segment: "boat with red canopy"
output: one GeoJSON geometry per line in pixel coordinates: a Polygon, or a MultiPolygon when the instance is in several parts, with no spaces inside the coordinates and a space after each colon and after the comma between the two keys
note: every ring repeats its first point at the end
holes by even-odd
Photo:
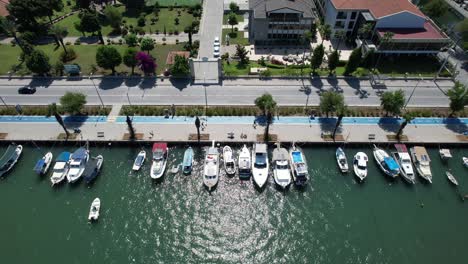
{"type": "Polygon", "coordinates": [[[150,175],[152,179],[158,179],[162,177],[165,171],[166,167],[168,154],[168,150],[167,143],[163,142],[158,142],[153,144],[152,153],[153,153],[151,171],[150,170],[150,175]]]}

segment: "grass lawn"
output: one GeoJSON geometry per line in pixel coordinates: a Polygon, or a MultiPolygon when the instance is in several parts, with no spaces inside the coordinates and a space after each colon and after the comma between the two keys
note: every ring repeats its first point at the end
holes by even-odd
{"type": "Polygon", "coordinates": [[[245,38],[243,37],[244,33],[243,31],[235,31],[232,33],[231,34],[231,29],[223,29],[222,32],[222,43],[225,44],[226,42],[226,35],[229,35],[230,39],[230,45],[234,45],[239,44],[245,46],[250,44],[248,40],[248,38],[245,38]]]}
{"type": "MultiPolygon", "coordinates": [[[[248,65],[240,65],[236,62],[232,62],[228,65],[226,62],[223,62],[223,68],[225,75],[230,76],[248,75],[251,67],[257,67],[261,68],[263,67],[267,67],[271,73],[272,76],[309,76],[312,72],[311,68],[307,67],[302,69],[302,74],[300,68],[295,68],[286,66],[279,66],[275,65],[271,67],[267,64],[267,66],[262,66],[255,62],[251,61],[248,65]]],[[[321,76],[328,76],[329,74],[328,70],[317,70],[317,74],[321,76]]],[[[339,67],[335,70],[337,75],[343,75],[344,71],[344,67],[339,67]]]]}
{"type": "MultiPolygon", "coordinates": [[[[228,22],[229,12],[228,14],[224,14],[223,17],[223,24],[225,25],[229,25],[228,22]]],[[[244,21],[244,17],[243,14],[236,14],[237,19],[238,23],[242,22],[244,21]]]]}
{"type": "Polygon", "coordinates": [[[199,3],[201,4],[202,0],[147,0],[146,3],[147,6],[151,6],[158,2],[160,6],[170,6],[176,4],[179,6],[192,6],[199,3]]]}
{"type": "MultiPolygon", "coordinates": [[[[70,48],[72,47],[79,56],[73,61],[67,63],[69,64],[76,63],[80,65],[82,70],[81,70],[83,74],[87,74],[90,72],[92,64],[96,64],[95,59],[96,51],[99,45],[80,45],[76,46],[67,46],[70,48]]],[[[18,63],[18,59],[21,52],[19,47],[13,47],[10,45],[0,45],[0,56],[4,63],[0,63],[0,75],[6,74],[14,64],[18,63]]],[[[183,43],[175,45],[156,45],[156,48],[151,53],[155,59],[158,66],[157,71],[158,74],[164,71],[166,67],[166,62],[167,54],[171,51],[176,51],[183,50],[183,43]]],[[[54,65],[58,60],[60,53],[63,49],[60,47],[58,48],[54,45],[44,45],[37,48],[43,50],[50,58],[51,65],[54,65]]],[[[116,70],[120,72],[130,72],[130,69],[123,64],[121,64],[116,70]]],[[[127,45],[114,45],[122,55],[127,48],[127,45]]],[[[111,71],[102,70],[98,73],[107,74],[111,71]]]]}
{"type": "MultiPolygon", "coordinates": [[[[411,76],[417,76],[420,74],[423,76],[434,76],[437,72],[441,66],[439,62],[435,57],[423,56],[405,56],[403,55],[401,56],[382,57],[377,68],[380,73],[385,74],[397,76],[402,76],[407,72],[411,76]]],[[[442,72],[442,74],[447,74],[447,72],[442,72]]]]}

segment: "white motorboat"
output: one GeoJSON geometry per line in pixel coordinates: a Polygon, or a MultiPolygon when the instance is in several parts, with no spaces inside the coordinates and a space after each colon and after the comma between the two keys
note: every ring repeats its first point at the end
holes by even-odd
{"type": "Polygon", "coordinates": [[[284,189],[288,187],[291,182],[291,174],[289,166],[289,161],[288,152],[285,148],[281,148],[279,142],[276,147],[273,151],[273,155],[272,159],[273,163],[273,175],[275,183],[279,186],[284,189]]]}
{"type": "Polygon", "coordinates": [[[297,146],[293,143],[290,149],[289,150],[289,154],[290,162],[292,170],[292,174],[293,180],[296,186],[305,186],[307,182],[308,178],[308,166],[306,161],[305,156],[301,148],[297,146]]]}
{"type": "Polygon", "coordinates": [[[82,147],[72,153],[70,163],[70,167],[67,175],[67,179],[69,183],[72,183],[77,181],[82,175],[85,169],[87,163],[89,159],[89,151],[82,147]]]}
{"type": "Polygon", "coordinates": [[[239,178],[242,180],[246,180],[250,178],[252,165],[251,164],[251,155],[249,150],[246,145],[244,145],[241,150],[238,157],[238,162],[239,178]]]}
{"type": "Polygon", "coordinates": [[[167,163],[168,151],[167,143],[161,143],[163,142],[159,143],[154,143],[153,146],[152,151],[153,155],[152,164],[151,168],[150,175],[152,179],[157,179],[161,178],[164,174],[166,167],[167,163]]]}
{"type": "Polygon", "coordinates": [[[101,205],[101,202],[99,198],[95,198],[92,203],[91,205],[89,214],[88,219],[89,221],[98,220],[99,216],[100,209],[101,205]]]}
{"type": "Polygon", "coordinates": [[[193,168],[193,159],[194,153],[192,148],[190,147],[188,147],[185,151],[184,153],[184,157],[182,165],[183,174],[187,175],[191,173],[193,168]]]}
{"type": "Polygon", "coordinates": [[[0,177],[1,177],[11,170],[17,162],[21,155],[23,149],[22,145],[17,145],[13,143],[9,145],[9,146],[4,154],[0,159],[0,177]]]}
{"type": "Polygon", "coordinates": [[[134,171],[139,171],[143,164],[146,159],[146,152],[145,150],[141,150],[138,154],[134,161],[132,169],[134,171]]]}
{"type": "Polygon", "coordinates": [[[349,169],[347,160],[346,155],[342,148],[340,147],[338,148],[337,149],[335,154],[336,156],[336,160],[341,172],[344,173],[348,172],[349,169]]]}
{"type": "Polygon", "coordinates": [[[468,168],[468,158],[467,157],[463,157],[462,159],[464,166],[468,168]]]}
{"type": "Polygon", "coordinates": [[[63,180],[64,180],[69,170],[69,165],[71,153],[69,152],[61,152],[55,162],[52,173],[51,180],[52,185],[58,184],[59,183],[63,180]]]}
{"type": "Polygon", "coordinates": [[[431,183],[432,183],[432,174],[430,166],[430,161],[431,161],[426,149],[422,146],[415,146],[411,148],[410,149],[410,154],[411,156],[417,172],[418,172],[419,176],[431,183]]]}
{"type": "Polygon", "coordinates": [[[359,152],[357,153],[356,153],[353,160],[353,164],[354,174],[358,177],[360,181],[363,181],[367,176],[367,167],[368,159],[367,155],[363,152],[359,152]]]}
{"type": "Polygon", "coordinates": [[[380,168],[386,175],[392,177],[390,178],[395,178],[399,175],[400,169],[397,162],[391,157],[390,157],[388,153],[382,149],[378,148],[375,144],[374,146],[373,155],[375,160],[380,168]]]}
{"type": "Polygon", "coordinates": [[[223,157],[224,167],[227,175],[231,176],[235,175],[236,171],[236,166],[232,149],[228,146],[224,146],[223,149],[223,157]]]}
{"type": "Polygon", "coordinates": [[[395,144],[396,152],[392,152],[392,155],[399,165],[401,174],[406,181],[410,183],[415,184],[415,173],[412,165],[411,158],[406,147],[406,145],[402,144],[395,144]]]}
{"type": "Polygon", "coordinates": [[[45,175],[47,172],[52,162],[53,158],[53,154],[50,152],[48,152],[37,162],[33,170],[39,175],[45,175]]]}
{"type": "Polygon", "coordinates": [[[458,182],[454,176],[448,171],[446,171],[446,175],[449,181],[453,184],[457,186],[458,186],[458,182]]]}
{"type": "Polygon", "coordinates": [[[267,145],[262,143],[256,143],[253,148],[252,157],[252,173],[253,179],[256,185],[260,188],[261,188],[266,184],[268,177],[269,167],[268,160],[267,145]]]}
{"type": "Polygon", "coordinates": [[[205,157],[204,169],[203,182],[206,187],[211,191],[217,184],[219,179],[219,153],[218,148],[215,147],[215,141],[212,141],[212,145],[208,150],[205,157]]]}
{"type": "Polygon", "coordinates": [[[448,159],[452,158],[452,155],[449,149],[439,149],[439,153],[442,160],[448,160],[448,159]]]}

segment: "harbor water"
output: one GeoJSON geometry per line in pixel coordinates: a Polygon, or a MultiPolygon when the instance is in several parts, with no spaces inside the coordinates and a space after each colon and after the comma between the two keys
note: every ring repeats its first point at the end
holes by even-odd
{"type": "MultiPolygon", "coordinates": [[[[468,258],[468,200],[463,202],[463,196],[468,193],[468,169],[463,167],[461,158],[468,155],[467,148],[451,148],[453,158],[445,164],[440,161],[437,148],[427,148],[432,161],[433,184],[427,184],[419,177],[415,185],[409,185],[401,179],[389,180],[378,169],[372,155],[371,146],[344,147],[349,161],[357,151],[365,151],[370,158],[368,178],[360,185],[352,173],[342,174],[338,171],[333,147],[318,146],[304,147],[311,177],[309,184],[303,191],[292,187],[284,192],[276,189],[271,175],[265,190],[257,190],[250,181],[241,183],[237,177],[229,178],[222,173],[217,187],[210,195],[203,186],[201,176],[205,148],[194,148],[196,164],[192,175],[172,174],[170,169],[183,161],[184,146],[170,147],[168,169],[162,181],[154,183],[149,176],[150,161],[146,161],[140,172],[131,172],[133,161],[140,149],[136,147],[90,146],[91,156],[102,154],[104,158],[103,169],[94,183],[88,186],[82,180],[74,184],[64,183],[52,188],[50,182],[50,173],[45,177],[36,176],[32,169],[37,160],[47,151],[52,151],[55,158],[63,150],[73,151],[78,146],[39,146],[27,144],[19,161],[13,170],[0,180],[0,230],[1,258],[4,263],[290,263],[465,263],[468,258]],[[91,225],[87,220],[90,204],[97,196],[102,202],[99,220],[91,225]],[[452,186],[444,174],[449,168],[459,182],[459,187],[452,186]]],[[[145,148],[150,155],[151,146],[146,144],[145,148]]],[[[7,148],[4,144],[0,149],[2,154],[7,148]]]]}

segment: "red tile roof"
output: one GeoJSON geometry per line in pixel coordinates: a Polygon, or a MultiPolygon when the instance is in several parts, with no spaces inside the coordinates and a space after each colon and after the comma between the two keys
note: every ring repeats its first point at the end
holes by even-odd
{"type": "Polygon", "coordinates": [[[425,15],[413,4],[408,0],[331,0],[336,9],[341,10],[351,9],[358,10],[369,10],[375,18],[379,18],[397,13],[399,13],[403,11],[407,11],[419,16],[425,17],[425,15]]]}
{"type": "Polygon", "coordinates": [[[393,40],[406,40],[413,39],[422,40],[426,40],[441,39],[439,40],[447,39],[447,36],[443,33],[434,25],[428,20],[424,23],[424,29],[402,29],[398,28],[398,29],[385,28],[377,29],[380,37],[381,37],[387,32],[394,32],[393,40]]]}
{"type": "Polygon", "coordinates": [[[9,0],[0,0],[0,16],[8,16],[9,14],[8,9],[7,11],[6,7],[9,2],[9,0]]]}

